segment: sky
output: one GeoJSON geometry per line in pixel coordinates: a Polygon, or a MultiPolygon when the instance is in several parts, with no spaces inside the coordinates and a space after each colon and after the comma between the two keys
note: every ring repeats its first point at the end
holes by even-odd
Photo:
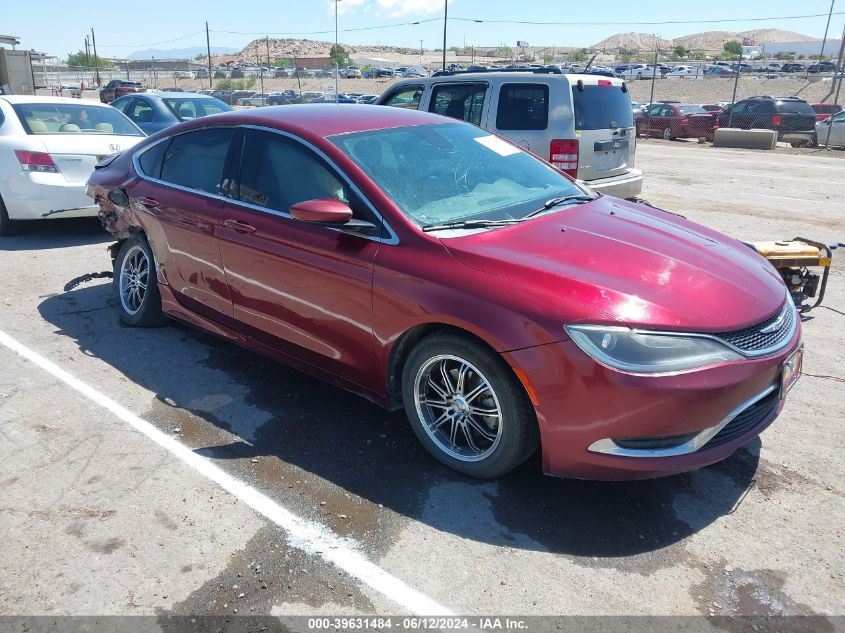
{"type": "MultiPolygon", "coordinates": [[[[122,5],[111,0],[77,0],[72,11],[55,0],[32,2],[4,0],[2,34],[21,37],[21,47],[65,58],[67,53],[83,49],[85,35],[94,27],[98,51],[103,57],[125,57],[134,51],[149,48],[169,49],[205,45],[205,20],[209,22],[211,45],[241,48],[251,40],[264,35],[334,40],[335,4],[334,0],[276,0],[272,2],[248,0],[202,4],[156,0],[122,5]],[[130,11],[130,6],[143,6],[143,11],[130,11]],[[47,19],[51,13],[61,18],[47,19]]],[[[681,2],[674,0],[607,2],[594,5],[590,2],[563,0],[449,0],[447,46],[516,46],[517,39],[544,46],[589,46],[615,33],[631,31],[653,33],[667,39],[700,31],[719,30],[741,31],[759,28],[779,28],[823,37],[831,0],[707,0],[703,2],[681,2]],[[558,25],[519,24],[515,21],[566,22],[558,25]],[[739,20],[716,24],[690,21],[703,19],[739,20]],[[795,16],[822,13],[825,17],[797,18],[795,16]],[[635,24],[645,22],[680,22],[692,23],[635,24]],[[753,22],[746,18],[779,18],[753,22]]],[[[377,44],[419,48],[421,39],[426,50],[442,47],[444,0],[340,0],[337,4],[340,43],[377,44]]],[[[836,0],[829,38],[838,39],[845,23],[845,0],[836,0]]]]}

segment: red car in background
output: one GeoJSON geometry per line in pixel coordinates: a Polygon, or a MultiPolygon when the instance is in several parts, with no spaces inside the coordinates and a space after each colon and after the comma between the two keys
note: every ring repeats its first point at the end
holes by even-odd
{"type": "Polygon", "coordinates": [[[816,121],[822,121],[838,113],[843,110],[843,106],[839,104],[821,103],[810,104],[816,115],[816,121]]]}
{"type": "MultiPolygon", "coordinates": [[[[103,160],[89,181],[89,194],[98,201],[104,226],[119,239],[113,247],[115,304],[121,321],[134,326],[160,325],[170,316],[321,377],[392,410],[404,408],[416,437],[435,458],[462,473],[485,478],[501,476],[541,449],[544,471],[553,475],[609,479],[645,478],[691,470],[724,459],[774,421],[801,369],[801,322],[782,279],[762,257],[740,242],[662,210],[592,192],[532,154],[474,125],[416,110],[370,106],[289,105],[213,115],[179,124],[143,140],[135,149],[103,160]]],[[[361,421],[360,433],[376,432],[361,421]]]]}
{"type": "Polygon", "coordinates": [[[671,140],[677,138],[703,138],[712,142],[718,125],[718,112],[710,112],[701,105],[693,104],[673,104],[659,103],[651,106],[650,110],[634,118],[637,136],[660,137],[666,140],[671,140]]]}
{"type": "Polygon", "coordinates": [[[99,94],[101,103],[110,103],[122,96],[129,94],[146,91],[146,89],[141,83],[122,80],[112,80],[101,89],[99,94]]]}

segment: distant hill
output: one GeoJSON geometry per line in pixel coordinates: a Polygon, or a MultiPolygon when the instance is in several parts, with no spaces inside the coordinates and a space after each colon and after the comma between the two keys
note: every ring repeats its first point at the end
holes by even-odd
{"type": "MultiPolygon", "coordinates": [[[[198,55],[203,55],[207,53],[206,47],[197,46],[177,49],[149,49],[132,52],[127,59],[192,59],[198,55]]],[[[229,54],[238,52],[237,48],[231,47],[211,46],[212,55],[223,54],[229,54]]]]}
{"type": "MultiPolygon", "coordinates": [[[[698,33],[676,38],[672,40],[660,40],[660,48],[665,49],[680,45],[692,50],[713,51],[722,50],[725,43],[732,40],[743,41],[744,38],[750,38],[757,45],[769,42],[803,42],[822,41],[817,38],[794,32],[777,29],[759,29],[744,32],[714,31],[698,33]]],[[[611,36],[593,45],[592,50],[612,50],[623,49],[633,51],[654,50],[655,42],[655,36],[644,33],[624,33],[611,36]]]]}

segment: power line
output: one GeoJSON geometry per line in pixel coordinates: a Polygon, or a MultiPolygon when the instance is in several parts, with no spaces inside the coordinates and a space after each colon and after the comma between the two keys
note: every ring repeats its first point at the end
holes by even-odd
{"type": "MultiPolygon", "coordinates": [[[[608,26],[631,25],[651,26],[693,24],[708,24],[742,22],[758,22],[784,20],[805,19],[823,17],[828,17],[828,13],[813,14],[746,18],[734,18],[682,20],[648,21],[570,21],[566,22],[558,21],[541,21],[467,18],[463,17],[449,17],[450,20],[479,23],[514,24],[545,26],[608,26]]],[[[835,12],[831,15],[845,15],[845,12],[835,12]]]]}
{"type": "Polygon", "coordinates": [[[127,45],[124,44],[120,45],[106,45],[100,44],[98,48],[142,48],[144,47],[165,44],[185,39],[204,33],[205,29],[199,31],[164,41],[143,44],[127,45]]]}
{"type": "MultiPolygon", "coordinates": [[[[409,22],[399,23],[353,28],[341,29],[337,32],[342,33],[366,31],[377,30],[389,28],[417,25],[443,20],[442,16],[434,18],[424,19],[409,22]]],[[[212,32],[218,33],[244,35],[317,35],[332,34],[336,31],[331,30],[300,32],[269,32],[265,31],[255,32],[232,31],[226,30],[212,30],[212,32]]]]}

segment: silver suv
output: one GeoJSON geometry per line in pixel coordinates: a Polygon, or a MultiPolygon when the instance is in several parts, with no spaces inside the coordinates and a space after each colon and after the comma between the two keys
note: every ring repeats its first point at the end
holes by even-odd
{"type": "Polygon", "coordinates": [[[390,86],[375,103],[381,105],[419,109],[464,120],[497,134],[529,150],[594,190],[621,198],[635,198],[642,191],[642,172],[634,168],[636,140],[630,96],[623,80],[588,74],[556,74],[536,72],[446,72],[434,77],[404,80],[390,86]]]}

